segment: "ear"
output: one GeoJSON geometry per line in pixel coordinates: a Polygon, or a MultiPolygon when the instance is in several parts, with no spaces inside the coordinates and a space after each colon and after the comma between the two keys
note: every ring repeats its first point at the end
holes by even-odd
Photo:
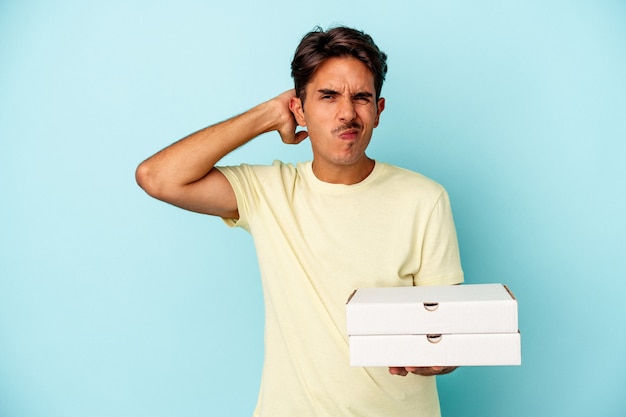
{"type": "Polygon", "coordinates": [[[378,99],[377,104],[377,113],[375,121],[374,127],[377,127],[379,123],[380,114],[382,113],[385,107],[385,99],[381,97],[381,98],[378,99]]]}
{"type": "Polygon", "coordinates": [[[306,121],[304,115],[303,104],[300,98],[294,96],[290,99],[289,103],[289,107],[295,118],[298,125],[301,126],[306,126],[306,121]]]}

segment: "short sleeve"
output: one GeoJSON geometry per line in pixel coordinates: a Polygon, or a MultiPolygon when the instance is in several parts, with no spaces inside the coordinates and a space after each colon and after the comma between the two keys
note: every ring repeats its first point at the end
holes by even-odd
{"type": "Polygon", "coordinates": [[[447,192],[444,190],[435,204],[429,217],[423,239],[420,269],[415,277],[415,285],[450,285],[462,283],[464,279],[461,264],[457,236],[449,199],[447,192]]]}
{"type": "Polygon", "coordinates": [[[221,218],[229,227],[240,227],[249,232],[249,224],[248,219],[251,205],[253,201],[252,192],[252,188],[246,185],[251,183],[252,170],[246,165],[230,166],[216,167],[227,179],[231,185],[236,196],[239,219],[235,219],[221,218]]]}

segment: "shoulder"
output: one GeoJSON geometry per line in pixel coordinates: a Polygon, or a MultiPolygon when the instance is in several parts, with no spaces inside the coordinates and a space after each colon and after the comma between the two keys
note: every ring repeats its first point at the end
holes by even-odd
{"type": "Polygon", "coordinates": [[[253,180],[264,182],[273,179],[294,177],[296,174],[296,168],[291,164],[276,160],[270,165],[257,165],[243,164],[231,166],[220,166],[216,168],[228,177],[237,177],[242,179],[253,180]]]}
{"type": "Polygon", "coordinates": [[[271,165],[253,164],[249,164],[243,163],[238,165],[224,166],[217,166],[215,167],[221,171],[246,172],[267,173],[279,171],[295,171],[293,164],[283,162],[279,160],[274,160],[271,165]]]}
{"type": "Polygon", "coordinates": [[[381,168],[380,180],[387,187],[399,187],[405,192],[410,194],[415,193],[425,196],[430,196],[436,199],[445,192],[445,188],[436,181],[420,173],[408,169],[385,163],[376,162],[381,164],[381,168]]]}

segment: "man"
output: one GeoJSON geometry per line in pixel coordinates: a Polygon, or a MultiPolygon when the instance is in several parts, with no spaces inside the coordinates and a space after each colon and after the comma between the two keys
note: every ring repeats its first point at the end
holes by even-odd
{"type": "Polygon", "coordinates": [[[265,358],[261,389],[254,417],[433,416],[440,415],[434,375],[450,372],[453,368],[350,368],[345,322],[345,302],[352,291],[357,287],[459,284],[463,279],[454,226],[447,194],[440,185],[416,173],[372,160],[365,152],[386,104],[380,94],[387,68],[386,57],[367,34],[341,26],[328,31],[316,30],[306,35],[297,48],[291,68],[296,87],[236,117],[194,133],[144,161],[137,169],[137,182],[152,196],[189,210],[222,217],[229,225],[242,227],[253,235],[260,266],[266,307],[265,358]],[[309,137],[314,160],[295,165],[276,162],[270,166],[215,167],[220,158],[261,134],[276,130],[285,143],[297,144],[309,137]],[[307,128],[296,133],[297,125],[307,128]]]}

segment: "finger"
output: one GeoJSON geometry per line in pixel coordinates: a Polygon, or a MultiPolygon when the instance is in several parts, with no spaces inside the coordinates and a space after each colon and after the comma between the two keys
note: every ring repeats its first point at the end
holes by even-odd
{"type": "Polygon", "coordinates": [[[282,141],[286,144],[291,144],[296,143],[296,133],[293,131],[289,130],[287,131],[279,131],[279,134],[282,141]]]}
{"type": "Polygon", "coordinates": [[[438,375],[443,369],[443,367],[437,366],[435,367],[406,367],[407,370],[412,373],[418,375],[425,376],[429,376],[438,375]]]}
{"type": "Polygon", "coordinates": [[[295,141],[294,143],[298,144],[305,140],[308,136],[308,132],[303,130],[296,133],[295,137],[295,141]]]}
{"type": "Polygon", "coordinates": [[[389,370],[390,374],[395,375],[406,376],[408,373],[406,369],[402,367],[390,367],[389,370]]]}
{"type": "Polygon", "coordinates": [[[429,371],[438,372],[442,370],[443,370],[443,366],[434,366],[430,367],[406,367],[407,370],[411,372],[416,371],[429,371]]]}
{"type": "Polygon", "coordinates": [[[280,131],[281,140],[286,144],[298,144],[304,140],[308,137],[308,131],[303,131],[295,132],[290,130],[288,131],[280,131]]]}

